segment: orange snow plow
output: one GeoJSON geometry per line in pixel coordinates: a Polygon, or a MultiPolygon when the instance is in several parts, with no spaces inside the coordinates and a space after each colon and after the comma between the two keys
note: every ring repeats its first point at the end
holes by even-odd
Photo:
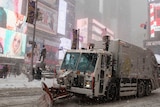
{"type": "Polygon", "coordinates": [[[42,96],[38,99],[38,107],[52,107],[53,104],[56,100],[68,97],[71,97],[72,96],[71,93],[67,92],[65,87],[52,87],[48,88],[48,86],[43,82],[42,81],[42,86],[43,92],[42,96]]]}

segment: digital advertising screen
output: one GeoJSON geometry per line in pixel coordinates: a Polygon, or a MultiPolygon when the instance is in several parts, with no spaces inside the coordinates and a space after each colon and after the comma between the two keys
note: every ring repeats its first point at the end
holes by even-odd
{"type": "Polygon", "coordinates": [[[66,1],[62,0],[60,0],[59,3],[59,10],[58,14],[59,12],[58,17],[58,27],[57,32],[63,35],[65,35],[66,27],[66,17],[67,9],[67,5],[66,1]]]}
{"type": "MultiPolygon", "coordinates": [[[[55,41],[47,40],[45,39],[44,43],[47,51],[45,62],[46,64],[50,65],[54,65],[58,64],[58,49],[54,44],[53,42],[55,41]]],[[[42,49],[42,48],[41,47],[41,49],[42,49]]]]}
{"type": "Polygon", "coordinates": [[[61,42],[59,48],[59,59],[62,60],[63,59],[66,52],[66,51],[71,49],[71,40],[67,38],[60,38],[61,42]]]}
{"type": "MultiPolygon", "coordinates": [[[[79,37],[80,43],[78,44],[82,44],[83,47],[87,47],[88,39],[88,29],[89,25],[87,24],[89,24],[88,20],[90,20],[88,18],[84,18],[82,19],[78,19],[77,22],[77,29],[79,29],[79,37]]],[[[81,48],[81,47],[80,46],[80,48],[81,48]]]]}
{"type": "Polygon", "coordinates": [[[36,28],[46,32],[51,33],[56,35],[57,33],[57,11],[56,10],[49,7],[39,2],[38,1],[38,6],[39,10],[42,15],[42,20],[36,21],[36,26],[37,24],[36,28]]]}
{"type": "Polygon", "coordinates": [[[0,56],[12,58],[24,58],[25,53],[26,41],[26,34],[21,33],[9,30],[3,29],[5,28],[0,28],[0,56]]]}
{"type": "Polygon", "coordinates": [[[150,38],[157,37],[160,33],[160,1],[153,1],[149,3],[149,20],[150,22],[149,21],[150,29],[150,38]]]}
{"type": "Polygon", "coordinates": [[[23,3],[27,1],[25,0],[0,0],[0,57],[15,58],[17,58],[24,59],[26,43],[26,34],[27,30],[26,17],[25,11],[26,11],[23,6],[23,3]]]}

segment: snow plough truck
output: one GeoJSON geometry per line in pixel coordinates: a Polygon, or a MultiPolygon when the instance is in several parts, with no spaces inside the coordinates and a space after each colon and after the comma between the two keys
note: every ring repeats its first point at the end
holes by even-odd
{"type": "Polygon", "coordinates": [[[96,98],[100,98],[107,101],[111,101],[123,96],[134,96],[141,97],[150,95],[153,90],[159,88],[158,71],[158,65],[155,57],[153,53],[148,49],[144,49],[135,45],[126,42],[121,40],[110,40],[108,35],[103,37],[103,42],[101,41],[102,45],[97,45],[91,44],[88,49],[72,49],[67,51],[61,65],[59,70],[60,74],[57,78],[58,87],[55,86],[49,87],[44,83],[42,83],[42,87],[45,93],[43,97],[46,101],[46,103],[50,106],[58,99],[64,98],[68,96],[82,96],[93,99],[96,98]],[[45,96],[49,96],[46,99],[45,96]]]}

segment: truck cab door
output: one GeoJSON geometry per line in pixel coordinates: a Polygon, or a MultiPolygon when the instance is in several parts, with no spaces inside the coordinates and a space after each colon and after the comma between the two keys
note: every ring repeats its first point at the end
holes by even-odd
{"type": "Polygon", "coordinates": [[[111,77],[112,73],[111,60],[111,56],[107,54],[103,54],[105,55],[102,55],[101,60],[101,64],[100,77],[99,92],[100,93],[104,94],[106,87],[107,82],[108,84],[109,77],[111,77]]]}
{"type": "Polygon", "coordinates": [[[97,66],[98,64],[97,68],[97,72],[96,70],[97,74],[96,76],[97,76],[96,82],[95,80],[96,84],[95,91],[95,95],[104,95],[105,90],[106,86],[106,82],[108,81],[109,77],[105,77],[108,76],[110,74],[111,74],[112,69],[109,63],[109,62],[112,60],[108,58],[112,58],[108,55],[104,55],[106,54],[102,55],[101,56],[98,61],[97,66]]]}

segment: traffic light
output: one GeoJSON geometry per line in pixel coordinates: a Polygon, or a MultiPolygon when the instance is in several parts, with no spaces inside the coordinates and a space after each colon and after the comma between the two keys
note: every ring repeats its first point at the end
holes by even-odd
{"type": "Polygon", "coordinates": [[[34,18],[35,12],[35,5],[36,5],[35,1],[31,0],[28,0],[28,8],[27,21],[25,21],[31,24],[35,23],[34,22],[34,20],[35,16],[34,18]]]}
{"type": "Polygon", "coordinates": [[[73,35],[73,39],[71,49],[77,49],[78,47],[78,43],[79,41],[78,36],[79,38],[78,34],[78,30],[74,29],[72,31],[73,35]]]}

